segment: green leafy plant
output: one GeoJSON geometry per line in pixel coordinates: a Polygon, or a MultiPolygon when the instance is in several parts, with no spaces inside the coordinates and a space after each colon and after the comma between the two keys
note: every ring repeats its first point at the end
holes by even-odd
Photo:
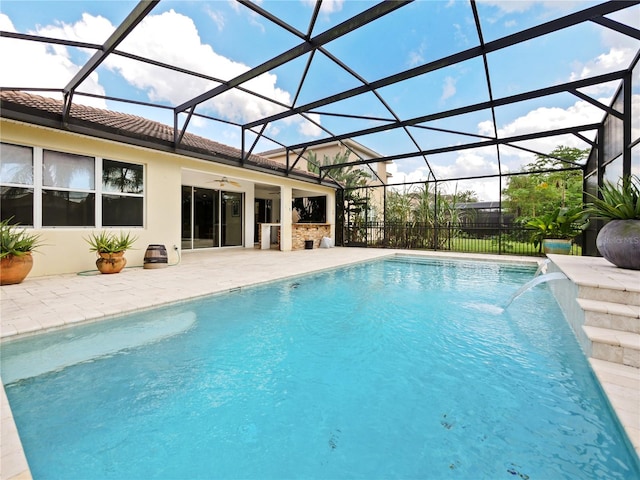
{"type": "Polygon", "coordinates": [[[588,225],[589,212],[581,206],[568,208],[557,208],[553,211],[539,217],[532,219],[525,224],[535,230],[532,236],[532,241],[536,247],[542,244],[542,240],[551,238],[558,239],[572,239],[586,229],[588,225]]]}
{"type": "Polygon", "coordinates": [[[617,186],[607,181],[600,189],[602,199],[590,194],[586,194],[593,199],[588,211],[598,217],[616,220],[640,219],[640,179],[637,175],[623,177],[619,180],[617,186]]]}
{"type": "Polygon", "coordinates": [[[12,217],[0,222],[0,259],[11,255],[16,256],[23,256],[35,250],[41,245],[40,240],[40,234],[35,234],[27,233],[26,229],[20,228],[18,224],[11,224],[12,217]]]}
{"type": "Polygon", "coordinates": [[[132,247],[137,238],[128,233],[121,232],[117,234],[113,232],[101,232],[96,234],[92,234],[87,238],[85,240],[89,245],[91,251],[99,253],[112,253],[123,252],[129,249],[132,249],[132,247]]]}

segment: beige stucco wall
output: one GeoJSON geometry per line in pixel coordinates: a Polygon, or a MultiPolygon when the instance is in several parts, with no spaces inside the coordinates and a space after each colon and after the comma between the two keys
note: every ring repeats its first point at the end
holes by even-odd
{"type": "MultiPolygon", "coordinates": [[[[344,154],[347,149],[353,151],[348,160],[353,161],[360,159],[358,158],[367,159],[380,158],[379,154],[352,140],[346,140],[342,142],[329,142],[325,144],[317,145],[309,149],[315,153],[319,162],[326,156],[330,158],[334,158],[336,154],[344,154]]],[[[381,222],[384,208],[384,188],[374,188],[368,190],[371,210],[377,214],[378,218],[369,218],[368,220],[372,221],[377,220],[381,222]]],[[[387,164],[383,162],[368,164],[386,184],[389,178],[387,171],[387,164]]],[[[267,155],[267,157],[286,166],[286,152],[282,150],[267,155]]],[[[383,184],[365,165],[360,167],[371,176],[368,185],[375,186],[379,186],[383,184]]],[[[305,158],[301,158],[296,165],[296,168],[305,171],[308,169],[308,163],[305,158]]],[[[296,155],[292,152],[289,157],[291,164],[297,159],[296,155]]],[[[365,195],[364,190],[360,194],[365,195]]]]}
{"type": "MultiPolygon", "coordinates": [[[[349,157],[349,161],[355,161],[359,159],[358,155],[364,159],[380,158],[379,154],[353,141],[347,140],[343,142],[329,142],[325,144],[317,145],[309,149],[316,153],[317,159],[321,161],[326,156],[333,159],[337,153],[344,154],[347,149],[353,151],[349,157]]],[[[375,170],[377,174],[383,181],[387,182],[387,170],[385,162],[370,164],[370,167],[375,170]]],[[[286,166],[286,152],[283,150],[272,154],[266,156],[286,166]]],[[[305,158],[301,158],[296,165],[296,168],[304,171],[308,170],[308,163],[305,158]]],[[[371,185],[381,185],[380,181],[372,175],[371,185]]],[[[291,152],[289,159],[292,164],[297,158],[295,153],[291,152]]],[[[363,167],[366,171],[370,173],[369,168],[363,167]]]]}
{"type": "MultiPolygon", "coordinates": [[[[174,251],[173,245],[180,247],[181,235],[181,195],[182,175],[185,170],[228,176],[241,180],[244,195],[245,248],[254,248],[254,183],[275,185],[289,189],[301,189],[328,196],[328,220],[333,223],[335,216],[335,197],[333,189],[277,176],[190,158],[178,155],[52,129],[0,119],[0,140],[4,142],[141,164],[145,165],[145,226],[141,228],[116,228],[103,230],[128,231],[139,237],[133,250],[127,251],[128,266],[142,266],[145,250],[149,244],[164,244],[167,248],[170,264],[178,261],[178,253],[174,251]]],[[[90,252],[84,239],[97,228],[37,228],[44,244],[34,255],[34,265],[30,277],[95,270],[95,254],[90,252]]],[[[289,214],[282,219],[290,218],[290,200],[288,204],[289,214]]]]}

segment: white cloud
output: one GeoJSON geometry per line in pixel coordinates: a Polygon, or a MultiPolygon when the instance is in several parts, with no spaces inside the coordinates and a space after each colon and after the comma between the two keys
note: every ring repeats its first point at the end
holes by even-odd
{"type": "Polygon", "coordinates": [[[394,183],[401,183],[418,182],[426,180],[429,174],[429,170],[427,166],[422,166],[408,172],[403,170],[400,170],[397,162],[393,162],[387,165],[387,172],[392,175],[391,180],[394,183]]]}
{"type": "MultiPolygon", "coordinates": [[[[601,32],[600,36],[604,45],[611,47],[626,48],[630,48],[635,51],[638,47],[638,42],[635,38],[620,33],[615,30],[605,27],[601,27],[601,32]]],[[[640,20],[637,8],[629,8],[624,10],[616,12],[607,16],[611,19],[630,26],[637,29],[640,29],[640,20]]]]}
{"type": "Polygon", "coordinates": [[[442,93],[440,100],[444,101],[451,97],[455,95],[456,91],[456,81],[453,77],[447,76],[444,81],[442,93]]]}
{"type": "Polygon", "coordinates": [[[495,7],[503,13],[523,13],[537,5],[542,5],[544,9],[555,10],[568,10],[584,2],[584,0],[565,0],[563,1],[553,0],[483,0],[478,0],[478,3],[489,6],[495,7]]]}
{"type": "MultiPolygon", "coordinates": [[[[494,148],[493,153],[489,153],[485,150],[468,150],[460,152],[453,163],[448,165],[444,165],[432,164],[436,177],[440,179],[455,178],[460,178],[496,174],[499,172],[494,148]]],[[[452,194],[457,182],[458,184],[458,190],[471,190],[475,191],[480,201],[497,200],[499,197],[499,183],[497,178],[490,179],[477,179],[454,182],[447,184],[448,192],[452,194]]]]}
{"type": "Polygon", "coordinates": [[[478,0],[478,3],[481,4],[498,8],[501,11],[505,13],[512,13],[514,12],[521,13],[527,10],[533,6],[537,2],[534,0],[521,0],[517,1],[509,0],[478,0]]]}
{"type": "MultiPolygon", "coordinates": [[[[171,10],[161,14],[147,16],[117,48],[121,50],[224,80],[229,80],[249,70],[247,65],[232,60],[216,53],[210,45],[202,43],[199,33],[192,19],[171,10]],[[170,38],[166,32],[172,32],[170,38]]],[[[36,42],[28,42],[3,38],[0,42],[8,47],[1,49],[0,56],[3,65],[15,65],[19,68],[3,68],[0,74],[0,83],[4,86],[31,87],[37,86],[62,88],[81,67],[73,63],[67,47],[59,46],[52,48],[36,42]]],[[[217,86],[216,82],[185,75],[111,54],[104,63],[105,67],[120,75],[131,85],[145,92],[151,101],[178,105],[217,86]]],[[[202,113],[213,113],[231,121],[244,122],[281,112],[283,107],[260,98],[237,90],[232,90],[198,106],[198,111],[202,113]]],[[[84,13],[80,21],[70,24],[60,22],[38,28],[37,34],[60,38],[98,43],[102,44],[116,28],[105,18],[84,13]]],[[[290,93],[277,87],[277,75],[266,73],[242,85],[248,89],[286,105],[291,103],[290,93]]],[[[81,85],[80,90],[103,95],[106,91],[99,83],[99,75],[95,72],[81,85]]],[[[319,133],[317,127],[310,128],[305,122],[298,127],[302,133],[315,136],[319,133]]],[[[7,15],[0,15],[3,30],[16,31],[7,15]]],[[[83,98],[76,96],[76,100],[106,108],[105,101],[83,98]]],[[[87,59],[94,52],[87,52],[87,59]]]]}
{"type": "Polygon", "coordinates": [[[425,60],[424,53],[427,48],[427,43],[423,40],[417,49],[411,50],[408,55],[407,65],[410,67],[414,67],[423,64],[425,60]]]}
{"type": "MultiPolygon", "coordinates": [[[[249,70],[248,66],[218,54],[208,45],[202,43],[195,24],[190,18],[171,10],[159,15],[152,15],[146,18],[123,43],[122,48],[135,53],[206,74],[224,80],[229,80],[249,70]],[[163,33],[170,30],[175,32],[170,40],[163,33]]],[[[178,104],[195,97],[217,86],[214,82],[165,71],[160,73],[156,67],[143,64],[136,64],[125,59],[115,57],[109,60],[109,66],[119,72],[129,83],[147,91],[153,101],[166,101],[172,104],[178,104]]],[[[199,109],[212,112],[232,121],[244,122],[283,111],[283,107],[238,90],[231,90],[201,105],[199,109]]],[[[266,73],[243,84],[245,88],[287,105],[291,103],[290,93],[277,87],[277,75],[266,73]]]]}
{"type": "MultiPolygon", "coordinates": [[[[309,137],[318,137],[322,134],[322,130],[315,124],[305,119],[303,119],[299,126],[298,131],[303,135],[309,137]]],[[[320,125],[320,116],[316,114],[308,114],[307,116],[320,125]]]]}
{"type": "Polygon", "coordinates": [[[582,8],[584,7],[584,0],[481,0],[477,0],[477,3],[483,6],[496,8],[490,15],[484,14],[482,19],[491,24],[496,23],[504,19],[504,27],[512,29],[518,26],[518,20],[512,17],[525,14],[529,16],[533,15],[537,15],[541,21],[559,11],[563,13],[582,8]],[[534,13],[529,11],[535,9],[534,13]]]}
{"type": "MultiPolygon", "coordinates": [[[[2,37],[0,41],[0,63],[3,67],[0,71],[0,85],[7,87],[32,88],[64,88],[81,67],[73,63],[66,48],[60,47],[53,48],[38,42],[24,41],[2,37]]],[[[104,95],[105,91],[99,82],[99,76],[95,71],[85,81],[82,85],[82,91],[100,95],[104,95]]],[[[102,100],[88,97],[74,96],[76,102],[101,108],[106,108],[106,103],[102,100]]],[[[16,32],[15,28],[9,17],[4,14],[0,14],[0,27],[3,31],[16,32]]],[[[50,92],[33,92],[41,95],[61,99],[61,94],[50,92]]],[[[82,25],[78,27],[86,31],[87,25],[82,25]]]]}
{"type": "MultiPolygon", "coordinates": [[[[640,138],[640,122],[638,122],[636,117],[636,121],[632,121],[632,127],[631,138],[634,139],[640,138]]],[[[640,112],[640,94],[632,94],[632,112],[640,112]]]]}
{"type": "MultiPolygon", "coordinates": [[[[342,10],[344,0],[323,0],[321,7],[321,13],[328,15],[342,10]]],[[[302,0],[304,4],[305,4],[312,8],[315,8],[316,0],[302,0]]]]}
{"type": "MultiPolygon", "coordinates": [[[[570,75],[570,81],[587,78],[628,68],[637,50],[630,48],[611,47],[608,51],[584,63],[575,62],[573,66],[573,71],[570,75]]],[[[610,83],[590,87],[583,90],[586,93],[593,95],[603,95],[607,94],[611,97],[617,85],[617,81],[615,85],[610,83]]]]}
{"type": "MultiPolygon", "coordinates": [[[[461,151],[450,164],[438,163],[432,159],[430,163],[438,179],[443,180],[450,178],[461,178],[484,175],[497,174],[498,166],[495,156],[487,153],[487,151],[473,150],[461,151]]],[[[439,183],[446,193],[452,194],[456,191],[470,190],[476,193],[479,201],[485,201],[498,200],[500,191],[499,182],[497,178],[461,180],[460,181],[439,183]]],[[[408,172],[399,170],[398,163],[387,165],[388,172],[392,173],[392,181],[398,183],[423,182],[429,178],[429,168],[425,165],[408,172]]],[[[508,171],[503,166],[503,172],[508,171]]]]}
{"type": "Polygon", "coordinates": [[[453,24],[454,32],[454,38],[455,38],[458,45],[467,46],[470,44],[469,38],[467,36],[464,32],[463,29],[460,24],[453,24]]]}
{"type": "Polygon", "coordinates": [[[207,6],[205,12],[206,10],[206,13],[211,19],[216,26],[218,30],[219,31],[223,31],[225,26],[225,19],[223,15],[219,12],[213,10],[209,7],[207,6]]]}
{"type": "Polygon", "coordinates": [[[498,174],[498,164],[495,158],[495,149],[493,154],[489,154],[475,150],[466,150],[460,152],[453,163],[446,165],[432,162],[432,167],[437,178],[441,179],[454,178],[461,178],[494,174],[498,174]]]}
{"type": "MultiPolygon", "coordinates": [[[[498,133],[500,138],[516,136],[539,131],[542,124],[549,129],[599,122],[602,118],[604,112],[587,102],[578,101],[567,108],[545,107],[532,110],[499,128],[498,133]]],[[[495,147],[481,149],[473,149],[461,151],[449,161],[429,159],[437,179],[441,179],[466,177],[495,174],[499,173],[495,147]]],[[[526,143],[527,148],[541,152],[550,152],[560,144],[570,147],[587,148],[586,144],[577,137],[569,135],[560,137],[551,137],[533,140],[526,143]]],[[[535,154],[526,151],[502,147],[500,151],[501,157],[502,173],[519,170],[522,166],[535,160],[535,154]]],[[[497,178],[466,180],[460,189],[476,191],[480,200],[498,200],[500,191],[497,178]]],[[[401,171],[396,163],[389,166],[395,182],[417,182],[427,180],[428,172],[427,167],[420,167],[408,172],[401,171]]],[[[478,124],[478,133],[482,135],[494,136],[493,122],[488,120],[478,124]]],[[[634,95],[634,102],[640,109],[640,95],[634,95]]],[[[607,99],[600,99],[605,104],[607,99]]]]}
{"type": "MultiPolygon", "coordinates": [[[[498,130],[498,136],[502,138],[511,137],[540,131],[540,125],[544,125],[546,129],[557,129],[584,124],[597,123],[602,119],[604,112],[587,102],[579,101],[567,108],[551,107],[545,107],[534,109],[502,126],[498,130]]],[[[587,144],[574,135],[565,135],[534,139],[517,145],[542,153],[550,152],[559,145],[581,149],[588,148],[587,144]]],[[[506,167],[514,171],[518,171],[525,165],[535,160],[535,154],[526,151],[513,148],[503,147],[501,151],[501,161],[504,173],[506,167]]],[[[493,136],[493,123],[489,121],[478,123],[478,134],[493,136]]],[[[584,132],[585,135],[593,137],[593,132],[584,132]]]]}
{"type": "MultiPolygon", "coordinates": [[[[498,128],[498,134],[500,138],[509,137],[535,132],[540,130],[540,126],[543,124],[545,129],[557,129],[571,126],[598,122],[602,119],[603,111],[587,102],[582,101],[578,101],[568,108],[552,107],[541,107],[530,111],[524,115],[519,117],[507,124],[498,128]]],[[[478,124],[478,132],[482,135],[493,135],[493,125],[491,121],[485,121],[478,124]]]]}
{"type": "Polygon", "coordinates": [[[55,25],[39,26],[36,31],[40,35],[58,38],[89,42],[101,44],[112,34],[115,28],[108,19],[101,16],[94,16],[83,12],[82,19],[73,24],[69,24],[57,21],[55,25]]]}

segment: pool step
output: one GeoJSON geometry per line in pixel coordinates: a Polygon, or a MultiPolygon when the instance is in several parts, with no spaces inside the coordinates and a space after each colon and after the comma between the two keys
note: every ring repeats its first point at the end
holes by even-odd
{"type": "Polygon", "coordinates": [[[611,303],[635,306],[640,306],[640,291],[633,291],[613,288],[590,286],[578,284],[579,288],[578,297],[581,299],[591,299],[588,301],[600,301],[603,303],[611,303]]]}
{"type": "Polygon", "coordinates": [[[592,342],[591,357],[597,359],[632,367],[640,368],[640,306],[580,298],[578,298],[578,302],[584,311],[585,317],[585,323],[583,329],[588,339],[592,342]]]}
{"type": "Polygon", "coordinates": [[[585,325],[640,334],[640,306],[636,306],[629,304],[615,303],[608,301],[601,301],[584,298],[578,298],[577,300],[585,315],[585,325]]]}
{"type": "Polygon", "coordinates": [[[582,327],[592,344],[591,358],[603,360],[627,366],[640,368],[640,334],[630,333],[616,330],[587,326],[582,327]]]}

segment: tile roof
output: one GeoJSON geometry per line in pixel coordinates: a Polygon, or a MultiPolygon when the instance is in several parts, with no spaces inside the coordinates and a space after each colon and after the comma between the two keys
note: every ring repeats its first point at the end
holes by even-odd
{"type": "MultiPolygon", "coordinates": [[[[174,131],[173,127],[142,117],[73,103],[70,112],[69,123],[87,126],[99,131],[104,131],[135,139],[150,141],[166,148],[173,145],[174,131]]],[[[44,114],[49,118],[60,122],[59,128],[63,128],[62,119],[63,101],[19,91],[5,90],[0,92],[0,116],[5,117],[6,110],[16,110],[23,111],[40,116],[44,114]]],[[[223,158],[240,162],[241,156],[241,150],[186,132],[179,147],[181,151],[191,151],[211,156],[223,158]]],[[[281,163],[256,155],[252,155],[244,162],[264,168],[281,171],[285,170],[281,163]]],[[[309,176],[305,172],[299,171],[295,173],[309,176]]]]}

